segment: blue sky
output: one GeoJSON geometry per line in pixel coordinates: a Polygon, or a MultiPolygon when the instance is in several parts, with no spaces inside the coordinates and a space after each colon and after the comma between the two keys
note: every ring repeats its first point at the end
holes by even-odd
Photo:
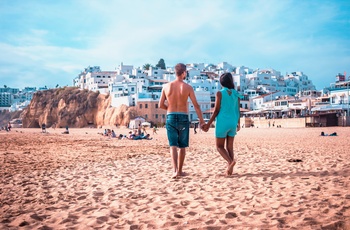
{"type": "Polygon", "coordinates": [[[104,70],[113,70],[122,62],[127,65],[142,66],[146,63],[157,64],[160,58],[164,59],[167,66],[174,66],[177,62],[190,63],[210,63],[215,64],[225,61],[235,66],[246,66],[253,69],[273,68],[283,73],[302,70],[316,86],[319,91],[334,81],[337,74],[346,72],[350,76],[350,1],[346,0],[260,0],[190,0],[64,0],[0,0],[0,87],[6,86],[17,88],[28,86],[46,86],[50,87],[72,85],[73,80],[86,66],[99,66],[104,70]]]}

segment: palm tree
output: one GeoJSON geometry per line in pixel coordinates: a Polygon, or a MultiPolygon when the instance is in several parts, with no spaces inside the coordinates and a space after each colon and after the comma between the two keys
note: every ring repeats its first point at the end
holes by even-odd
{"type": "Polygon", "coordinates": [[[151,64],[147,63],[143,65],[143,69],[145,70],[149,70],[151,66],[151,64]]]}

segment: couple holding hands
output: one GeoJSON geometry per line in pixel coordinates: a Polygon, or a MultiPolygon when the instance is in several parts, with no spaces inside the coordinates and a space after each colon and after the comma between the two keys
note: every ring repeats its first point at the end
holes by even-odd
{"type": "Polygon", "coordinates": [[[186,149],[189,145],[189,135],[188,100],[189,97],[192,102],[199,119],[202,130],[207,132],[212,123],[216,118],[215,129],[216,149],[227,162],[226,175],[232,175],[233,168],[236,163],[233,150],[234,138],[237,132],[240,128],[239,120],[240,116],[240,98],[242,97],[234,88],[233,78],[231,73],[225,73],[220,76],[220,82],[222,89],[216,93],[215,107],[212,115],[208,123],[204,123],[201,110],[196,98],[192,86],[184,82],[187,76],[186,65],[180,63],[175,66],[176,79],[164,85],[159,103],[159,108],[167,110],[166,126],[173,168],[173,173],[172,178],[180,177],[184,175],[182,170],[186,153],[186,149]]]}

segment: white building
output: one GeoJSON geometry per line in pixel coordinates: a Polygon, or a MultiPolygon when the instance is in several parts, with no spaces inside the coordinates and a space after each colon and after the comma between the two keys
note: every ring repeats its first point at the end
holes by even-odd
{"type": "Polygon", "coordinates": [[[313,109],[313,111],[317,112],[318,111],[326,111],[330,112],[333,111],[333,112],[337,111],[346,114],[346,116],[350,116],[350,80],[344,81],[346,80],[342,81],[339,81],[331,84],[329,91],[330,105],[324,105],[318,106],[313,109]]]}
{"type": "Polygon", "coordinates": [[[9,109],[11,105],[13,102],[14,97],[13,94],[6,92],[1,92],[0,95],[0,110],[9,109]]]}
{"type": "Polygon", "coordinates": [[[86,88],[91,91],[100,91],[100,93],[105,94],[109,93],[108,86],[109,82],[112,82],[117,76],[117,72],[115,71],[102,71],[100,72],[91,72],[87,73],[85,77],[86,81],[86,88]]]}
{"type": "Polygon", "coordinates": [[[73,83],[75,87],[79,87],[81,89],[88,89],[88,88],[86,84],[86,74],[89,73],[97,72],[101,72],[101,70],[99,66],[95,66],[91,67],[89,66],[83,70],[75,79],[74,77],[73,83]]]}
{"type": "Polygon", "coordinates": [[[283,93],[283,92],[278,91],[276,92],[272,92],[262,95],[256,97],[252,97],[249,99],[250,101],[251,108],[248,109],[255,110],[268,110],[274,107],[273,102],[273,101],[277,99],[284,94],[283,93]]]}
{"type": "MultiPolygon", "coordinates": [[[[211,108],[211,104],[210,93],[207,91],[199,90],[195,90],[195,95],[198,103],[202,112],[210,109],[211,108]]],[[[192,102],[189,98],[188,102],[189,106],[189,117],[190,121],[194,121],[198,120],[198,117],[192,102]]]]}
{"type": "MultiPolygon", "coordinates": [[[[274,106],[281,107],[285,106],[283,102],[277,102],[283,96],[293,96],[297,94],[301,95],[305,92],[311,92],[315,87],[305,74],[301,72],[293,72],[283,77],[280,72],[273,69],[260,69],[254,70],[244,66],[235,67],[226,62],[222,62],[216,65],[212,64],[196,63],[187,64],[187,76],[185,81],[193,87],[202,110],[206,111],[214,106],[216,92],[222,88],[220,83],[219,78],[222,73],[228,72],[232,73],[235,86],[237,91],[244,95],[246,99],[241,101],[241,107],[256,110],[263,110],[274,106]],[[276,104],[272,103],[276,100],[276,104]]],[[[154,67],[150,67],[148,71],[140,68],[135,68],[131,65],[125,65],[122,63],[113,71],[101,71],[99,67],[87,67],[81,74],[77,83],[80,87],[95,91],[98,90],[102,93],[110,92],[112,99],[112,106],[117,106],[124,104],[131,106],[136,106],[138,102],[149,100],[155,100],[159,99],[163,85],[168,82],[172,81],[176,78],[174,68],[161,69],[154,67]]],[[[189,103],[190,119],[195,120],[197,116],[191,103],[189,103]]]]}

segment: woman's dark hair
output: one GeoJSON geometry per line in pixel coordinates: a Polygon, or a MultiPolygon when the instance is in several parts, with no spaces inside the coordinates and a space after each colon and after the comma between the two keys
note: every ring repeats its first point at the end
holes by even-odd
{"type": "Polygon", "coordinates": [[[220,84],[224,87],[228,88],[229,89],[234,89],[235,87],[233,82],[233,78],[231,73],[228,72],[223,74],[220,77],[220,84]]]}

